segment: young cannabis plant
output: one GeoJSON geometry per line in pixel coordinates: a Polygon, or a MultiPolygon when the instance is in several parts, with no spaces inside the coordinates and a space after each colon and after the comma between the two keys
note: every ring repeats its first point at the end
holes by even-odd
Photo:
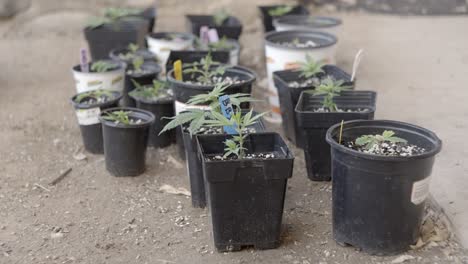
{"type": "Polygon", "coordinates": [[[227,37],[225,36],[223,36],[220,40],[216,42],[212,42],[208,44],[208,48],[210,51],[225,50],[229,50],[233,48],[233,47],[229,42],[228,44],[227,37]]]}
{"type": "Polygon", "coordinates": [[[229,18],[229,13],[224,9],[219,9],[221,10],[217,10],[213,15],[213,20],[215,25],[218,26],[222,26],[225,21],[229,18]]]}
{"type": "Polygon", "coordinates": [[[132,65],[134,70],[135,71],[137,72],[142,70],[142,65],[144,64],[144,60],[143,57],[139,56],[135,56],[132,61],[132,65]]]}
{"type": "Polygon", "coordinates": [[[191,67],[183,70],[184,73],[197,74],[199,75],[196,80],[203,84],[212,84],[212,78],[219,75],[224,75],[225,71],[229,66],[227,65],[223,65],[218,62],[213,61],[212,57],[210,53],[209,53],[198,62],[196,62],[189,64],[191,67]]]}
{"type": "Polygon", "coordinates": [[[386,130],[380,135],[381,134],[371,135],[364,135],[356,139],[355,143],[359,146],[364,146],[368,150],[372,149],[375,145],[378,145],[383,142],[400,143],[405,143],[408,141],[404,139],[394,136],[395,132],[390,130],[386,130]]]}
{"type": "Polygon", "coordinates": [[[253,115],[253,110],[250,110],[247,114],[243,115],[241,111],[237,110],[232,115],[230,119],[226,118],[225,116],[220,113],[214,112],[210,113],[212,114],[211,119],[206,121],[209,126],[233,126],[237,134],[232,137],[232,139],[225,140],[225,149],[224,158],[234,154],[239,160],[245,158],[245,154],[246,148],[244,147],[244,143],[247,136],[245,132],[247,128],[255,124],[265,113],[253,115]]]}
{"type": "Polygon", "coordinates": [[[269,10],[268,13],[271,16],[282,16],[292,11],[293,7],[294,6],[283,5],[285,6],[279,6],[275,8],[269,10]]]}
{"type": "Polygon", "coordinates": [[[131,124],[131,120],[129,116],[130,113],[131,115],[131,111],[126,111],[121,110],[117,111],[107,112],[105,116],[103,116],[103,119],[114,122],[118,124],[119,123],[126,125],[130,125],[131,124]]]}
{"type": "MultiPolygon", "coordinates": [[[[185,124],[189,124],[187,129],[190,134],[191,135],[195,134],[201,127],[207,125],[210,118],[212,119],[212,113],[222,114],[218,99],[220,96],[224,95],[224,91],[229,86],[225,84],[216,84],[214,89],[209,94],[202,94],[191,97],[189,101],[187,102],[189,106],[202,105],[206,105],[210,106],[210,111],[193,108],[189,108],[185,111],[171,118],[172,119],[163,129],[159,134],[185,124]]],[[[248,94],[239,93],[230,95],[230,100],[233,107],[239,111],[241,103],[248,102],[254,102],[255,100],[248,94]]]]}
{"type": "Polygon", "coordinates": [[[141,85],[133,79],[131,79],[132,83],[134,84],[135,88],[133,91],[129,93],[131,95],[140,98],[153,99],[158,98],[162,95],[167,94],[168,85],[167,82],[165,82],[157,80],[153,80],[153,82],[152,86],[143,86],[141,85]]]}
{"type": "Polygon", "coordinates": [[[100,73],[110,71],[115,69],[119,66],[118,65],[112,62],[107,61],[103,60],[100,60],[93,62],[91,66],[91,71],[100,73]]]}
{"type": "Polygon", "coordinates": [[[139,45],[134,43],[130,43],[127,47],[127,49],[131,52],[129,53],[134,53],[138,51],[139,49],[139,45]]]}
{"type": "Polygon", "coordinates": [[[306,56],[306,62],[302,62],[300,65],[300,69],[296,70],[301,72],[299,76],[302,77],[309,78],[316,75],[320,73],[324,73],[324,70],[322,69],[325,64],[324,63],[320,61],[315,61],[308,53],[306,56]]]}
{"type": "Polygon", "coordinates": [[[80,94],[77,96],[76,97],[74,101],[77,103],[79,103],[83,101],[85,99],[91,98],[97,101],[101,98],[109,98],[113,97],[112,91],[108,90],[100,89],[96,90],[94,90],[85,92],[80,94]]]}
{"type": "Polygon", "coordinates": [[[340,96],[341,92],[346,91],[351,89],[351,87],[343,85],[344,81],[342,80],[335,81],[329,77],[322,81],[320,85],[315,88],[315,90],[306,91],[315,96],[320,95],[324,95],[324,98],[322,104],[324,108],[329,109],[330,112],[334,112],[338,111],[337,105],[335,103],[333,99],[336,96],[340,96]]]}
{"type": "Polygon", "coordinates": [[[132,16],[134,16],[139,14],[143,11],[141,9],[129,8],[109,8],[104,11],[104,15],[101,17],[92,17],[88,22],[86,26],[92,29],[94,29],[105,24],[111,24],[125,17],[132,16]]]}

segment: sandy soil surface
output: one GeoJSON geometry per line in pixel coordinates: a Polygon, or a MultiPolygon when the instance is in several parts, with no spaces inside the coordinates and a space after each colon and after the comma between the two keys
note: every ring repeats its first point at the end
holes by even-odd
{"type": "MultiPolygon", "coordinates": [[[[378,257],[370,256],[353,249],[338,246],[331,237],[331,184],[310,182],[306,177],[303,153],[292,147],[296,157],[294,174],[289,184],[285,204],[283,242],[279,249],[265,251],[245,250],[234,253],[217,253],[213,248],[208,210],[192,208],[189,197],[161,192],[159,188],[165,184],[177,187],[189,188],[184,161],[178,160],[175,145],[163,150],[149,149],[147,155],[148,170],[142,176],[131,178],[114,178],[106,172],[102,156],[85,153],[86,160],[76,160],[76,153],[81,153],[81,137],[69,99],[75,90],[70,69],[78,60],[78,49],[84,45],[80,26],[92,10],[64,10],[26,19],[17,23],[2,23],[0,87],[0,121],[0,242],[0,263],[236,263],[289,263],[300,264],[327,263],[332,264],[403,263],[467,263],[466,253],[453,238],[441,220],[444,216],[430,208],[424,231],[426,241],[432,241],[422,248],[409,251],[403,256],[378,257]],[[69,168],[73,169],[64,179],[54,186],[48,184],[69,168]]],[[[378,117],[392,117],[425,125],[431,122],[429,115],[407,114],[407,110],[424,104],[424,98],[417,97],[426,93],[420,81],[414,81],[416,72],[401,75],[395,82],[405,87],[396,94],[392,94],[394,72],[400,67],[408,69],[404,62],[386,58],[389,51],[395,53],[406,52],[404,44],[392,38],[392,34],[429,34],[415,30],[429,20],[406,18],[410,26],[400,19],[352,13],[335,15],[343,17],[347,26],[339,55],[339,64],[346,69],[350,69],[354,52],[366,43],[370,59],[359,75],[361,86],[379,91],[379,106],[378,117]],[[387,29],[382,33],[368,32],[382,29],[387,29]]],[[[259,75],[259,84],[264,83],[263,46],[261,29],[254,3],[242,5],[230,4],[245,23],[241,64],[255,69],[259,75]]],[[[203,12],[203,5],[184,5],[182,1],[165,1],[161,7],[158,29],[184,30],[183,14],[189,12],[203,12]]],[[[426,52],[407,54],[413,60],[425,60],[424,54],[431,55],[433,43],[415,43],[426,52]]],[[[264,90],[258,84],[255,89],[255,97],[264,98],[264,90]]],[[[271,130],[280,131],[279,127],[271,125],[271,130]]],[[[431,75],[422,78],[430,83],[431,75]]],[[[431,128],[442,126],[436,121],[431,128]]],[[[434,173],[441,173],[444,169],[436,169],[434,173]]],[[[231,1],[221,1],[218,5],[225,4],[231,1]]]]}

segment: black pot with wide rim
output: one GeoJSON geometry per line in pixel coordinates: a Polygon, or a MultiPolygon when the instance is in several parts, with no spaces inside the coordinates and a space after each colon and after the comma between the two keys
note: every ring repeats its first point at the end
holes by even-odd
{"type": "Polygon", "coordinates": [[[242,25],[239,19],[233,16],[229,16],[220,26],[215,24],[213,16],[207,15],[186,15],[186,20],[187,30],[196,36],[200,35],[200,29],[202,26],[206,26],[211,29],[212,28],[216,29],[218,34],[219,38],[225,37],[238,40],[242,32],[242,25]]]}
{"type": "Polygon", "coordinates": [[[145,159],[148,140],[149,129],[155,118],[151,112],[135,108],[127,107],[118,107],[116,108],[110,108],[102,112],[99,117],[102,124],[104,147],[106,169],[113,175],[118,177],[125,176],[136,176],[142,174],[146,170],[145,159]],[[106,120],[103,117],[108,111],[130,111],[129,118],[135,120],[142,120],[138,123],[129,125],[106,120]]]}
{"type": "Polygon", "coordinates": [[[420,236],[420,230],[425,208],[425,201],[429,193],[429,180],[436,154],[441,150],[442,142],[433,132],[418,126],[402,122],[386,120],[356,120],[343,123],[341,142],[352,141],[363,135],[370,135],[381,134],[386,130],[394,131],[396,136],[407,140],[409,144],[414,144],[425,149],[424,153],[411,156],[391,156],[375,155],[354,150],[338,143],[341,128],[339,124],[330,127],[326,134],[326,140],[331,146],[332,173],[333,189],[332,193],[333,229],[333,237],[340,245],[351,245],[373,255],[391,255],[401,253],[409,249],[411,245],[415,244],[420,236]]]}
{"type": "MultiPolygon", "coordinates": [[[[315,85],[310,85],[302,87],[292,87],[288,84],[294,81],[301,82],[307,79],[301,76],[301,72],[293,69],[289,70],[277,71],[273,73],[273,78],[275,86],[278,92],[282,121],[283,130],[286,137],[298,147],[303,148],[304,144],[304,140],[302,137],[302,133],[297,129],[296,118],[294,110],[299,99],[300,94],[304,91],[315,89],[315,85]]],[[[351,81],[351,76],[340,68],[334,65],[324,65],[322,68],[324,72],[311,77],[312,78],[316,77],[320,80],[329,76],[335,80],[342,80],[344,81],[343,85],[354,87],[355,81],[351,81]]]]}
{"type": "Polygon", "coordinates": [[[122,96],[121,92],[115,91],[111,91],[113,97],[102,103],[87,104],[76,102],[76,98],[82,94],[82,93],[73,96],[70,100],[75,110],[82,137],[85,150],[91,153],[96,154],[104,154],[103,141],[102,130],[102,126],[99,120],[99,114],[104,110],[110,108],[116,107],[118,103],[122,96]]]}
{"type": "Polygon", "coordinates": [[[166,64],[166,71],[168,72],[173,69],[173,63],[180,59],[183,64],[198,62],[203,58],[205,58],[209,53],[211,56],[213,61],[223,64],[229,64],[230,55],[228,51],[210,51],[212,52],[207,51],[193,50],[181,51],[177,51],[171,50],[166,64]]]}
{"type": "Polygon", "coordinates": [[[209,157],[224,154],[224,141],[231,136],[225,135],[213,135],[197,136],[198,148],[206,183],[208,207],[210,208],[215,248],[219,251],[237,251],[246,246],[253,246],[257,249],[271,249],[280,246],[281,227],[284,203],[288,179],[292,177],[294,157],[281,137],[276,133],[261,133],[247,135],[245,146],[248,153],[272,153],[275,157],[267,159],[262,158],[222,160],[214,160],[209,157]]]}
{"type": "Polygon", "coordinates": [[[352,110],[352,112],[318,112],[314,111],[322,107],[323,96],[314,96],[306,92],[302,92],[295,109],[297,124],[297,130],[302,131],[304,140],[304,153],[308,178],[313,181],[330,181],[331,173],[330,148],[325,139],[326,131],[333,125],[345,121],[360,119],[373,119],[376,107],[376,93],[371,91],[346,91],[337,96],[333,99],[339,109],[352,110]],[[359,111],[359,109],[367,109],[364,111],[359,111]]]}

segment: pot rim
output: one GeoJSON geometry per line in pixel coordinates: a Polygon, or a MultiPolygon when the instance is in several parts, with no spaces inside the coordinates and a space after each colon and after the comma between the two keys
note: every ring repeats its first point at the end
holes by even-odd
{"type": "Polygon", "coordinates": [[[432,157],[439,153],[442,147],[442,142],[434,132],[420,126],[404,122],[392,120],[351,120],[343,123],[343,125],[363,124],[356,127],[364,127],[369,126],[382,127],[395,125],[404,126],[399,130],[404,130],[412,132],[419,136],[428,138],[434,145],[432,149],[423,153],[411,156],[401,157],[403,156],[387,156],[364,153],[344,146],[335,141],[332,134],[341,127],[341,123],[335,124],[328,129],[326,133],[326,141],[329,143],[330,147],[352,156],[369,160],[393,162],[416,160],[432,157]]]}
{"type": "Polygon", "coordinates": [[[342,20],[338,18],[327,16],[323,16],[303,15],[294,14],[290,15],[287,15],[279,17],[273,20],[273,24],[275,28],[280,25],[286,25],[297,26],[303,28],[309,27],[315,29],[330,28],[339,26],[342,24],[342,20]],[[299,24],[287,23],[292,20],[294,20],[293,21],[305,19],[311,18],[321,20],[326,20],[332,23],[326,24],[313,26],[307,23],[299,24]]]}
{"type": "Polygon", "coordinates": [[[98,118],[103,125],[111,127],[120,128],[139,128],[151,125],[154,121],[155,117],[151,112],[137,108],[131,107],[112,107],[114,108],[109,108],[104,110],[100,113],[98,118]],[[128,125],[122,124],[116,124],[113,122],[106,120],[103,118],[103,114],[107,113],[108,112],[114,111],[117,110],[124,110],[140,113],[138,114],[146,115],[147,119],[142,122],[143,123],[137,124],[128,125]]]}
{"type": "MultiPolygon", "coordinates": [[[[127,66],[127,64],[126,63],[122,61],[118,61],[109,59],[107,59],[103,61],[105,61],[114,63],[118,65],[119,66],[115,69],[110,71],[102,72],[82,72],[81,69],[81,64],[77,64],[72,67],[72,72],[74,73],[87,75],[102,74],[113,74],[121,72],[124,74],[125,74],[125,70],[127,66]]],[[[88,62],[88,67],[91,68],[90,66],[94,61],[95,60],[88,62]]]]}
{"type": "Polygon", "coordinates": [[[92,104],[93,105],[79,103],[74,100],[77,96],[83,93],[89,92],[90,91],[81,92],[76,94],[69,99],[71,103],[75,109],[88,109],[97,107],[101,108],[116,102],[117,101],[119,101],[122,97],[123,96],[122,92],[116,90],[102,89],[96,89],[99,90],[108,90],[115,94],[115,97],[110,100],[106,101],[107,102],[92,104]]]}
{"type": "Polygon", "coordinates": [[[332,34],[318,31],[308,30],[287,30],[285,31],[273,31],[266,33],[264,38],[265,42],[265,46],[275,47],[280,49],[289,50],[314,50],[329,47],[334,45],[338,42],[338,38],[332,34]],[[313,47],[301,47],[303,48],[285,46],[277,43],[270,40],[271,38],[276,37],[283,35],[309,35],[312,39],[313,37],[328,40],[328,43],[320,45],[313,47]]]}
{"type": "Polygon", "coordinates": [[[180,36],[182,36],[182,38],[184,41],[185,42],[190,42],[194,40],[195,38],[195,36],[193,34],[184,32],[176,32],[164,31],[162,32],[151,32],[146,35],[146,38],[155,41],[159,41],[168,42],[170,43],[175,41],[171,40],[166,40],[159,37],[161,37],[168,34],[176,34],[180,36]]]}
{"type": "MultiPolygon", "coordinates": [[[[246,75],[250,77],[251,78],[249,78],[243,82],[235,84],[230,85],[229,87],[236,87],[255,82],[256,81],[257,77],[256,73],[248,68],[241,66],[239,66],[235,65],[237,66],[232,66],[226,69],[226,72],[230,70],[235,70],[233,71],[241,72],[246,75]]],[[[213,89],[215,85],[204,85],[190,84],[183,81],[176,80],[173,76],[174,69],[171,69],[166,75],[167,80],[171,83],[173,83],[182,86],[192,86],[193,89],[204,90],[209,90],[213,89]]],[[[184,66],[183,69],[185,68],[184,66]]]]}

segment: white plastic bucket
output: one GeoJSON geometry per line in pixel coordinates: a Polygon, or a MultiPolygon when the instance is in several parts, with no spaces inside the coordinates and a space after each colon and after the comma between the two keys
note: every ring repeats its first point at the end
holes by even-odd
{"type": "Polygon", "coordinates": [[[165,66],[171,50],[179,51],[180,50],[187,50],[192,48],[194,40],[194,35],[187,33],[157,32],[159,33],[152,33],[147,36],[148,49],[155,54],[160,64],[165,73],[165,66]],[[169,40],[164,37],[169,35],[173,35],[179,37],[173,40],[169,40]]]}
{"type": "Polygon", "coordinates": [[[77,65],[72,68],[72,70],[75,81],[77,93],[100,89],[105,89],[118,91],[122,93],[124,89],[125,65],[121,64],[120,67],[114,70],[106,72],[82,72],[80,65],[77,65]]]}
{"type": "Polygon", "coordinates": [[[268,98],[271,108],[272,115],[270,120],[274,122],[281,122],[281,115],[278,95],[273,80],[273,72],[288,69],[298,68],[300,63],[306,61],[306,55],[310,56],[317,61],[322,61],[327,64],[334,64],[337,40],[335,36],[327,33],[311,31],[296,31],[291,31],[271,32],[266,34],[265,39],[266,66],[268,82],[268,98]],[[290,42],[297,38],[301,42],[311,41],[317,44],[315,47],[292,47],[281,45],[282,42],[290,42]]]}

